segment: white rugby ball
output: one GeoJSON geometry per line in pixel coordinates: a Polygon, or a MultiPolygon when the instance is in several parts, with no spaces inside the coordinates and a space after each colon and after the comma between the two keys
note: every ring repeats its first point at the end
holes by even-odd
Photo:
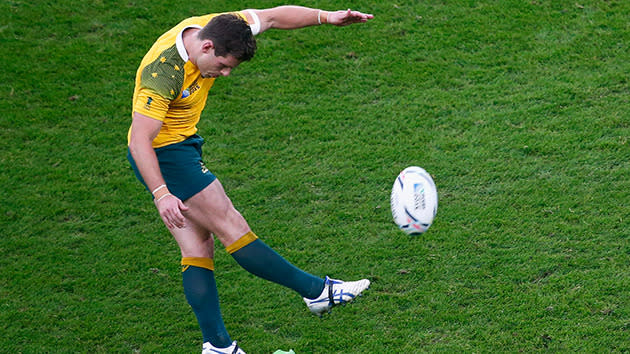
{"type": "Polygon", "coordinates": [[[422,168],[415,166],[411,166],[400,172],[393,185],[391,195],[391,209],[394,222],[398,225],[401,230],[410,235],[420,235],[427,231],[432,224],[437,211],[438,203],[438,196],[436,186],[431,176],[422,168]]]}

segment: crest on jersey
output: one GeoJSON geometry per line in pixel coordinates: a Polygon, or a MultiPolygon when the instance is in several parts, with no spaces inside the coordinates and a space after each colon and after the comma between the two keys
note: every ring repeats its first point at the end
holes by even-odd
{"type": "Polygon", "coordinates": [[[153,101],[152,97],[148,97],[147,102],[145,104],[145,108],[146,110],[150,110],[152,101],[153,101]]]}

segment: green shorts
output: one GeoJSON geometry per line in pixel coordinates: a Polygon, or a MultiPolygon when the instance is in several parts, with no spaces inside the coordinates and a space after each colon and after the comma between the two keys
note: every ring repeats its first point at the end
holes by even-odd
{"type": "MultiPolygon", "coordinates": [[[[181,200],[184,201],[198,193],[213,182],[217,177],[207,169],[202,160],[202,146],[204,143],[204,139],[197,135],[193,135],[184,141],[155,149],[161,172],[167,186],[170,192],[181,200]]],[[[128,148],[127,157],[134,171],[136,176],[149,192],[151,192],[142,177],[128,148]]]]}

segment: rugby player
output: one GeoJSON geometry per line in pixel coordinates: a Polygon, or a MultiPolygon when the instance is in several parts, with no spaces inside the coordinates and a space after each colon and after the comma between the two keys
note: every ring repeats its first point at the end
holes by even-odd
{"type": "Polygon", "coordinates": [[[137,71],[133,99],[132,123],[128,133],[128,158],[137,177],[152,195],[154,203],[162,220],[176,241],[180,249],[184,293],[197,318],[203,337],[202,353],[244,353],[231,338],[226,329],[222,318],[214,275],[214,237],[218,239],[241,267],[257,276],[284,286],[297,292],[304,300],[311,312],[320,315],[335,305],[351,301],[369,286],[369,279],[345,282],[327,277],[322,279],[297,268],[269,247],[253,233],[245,219],[235,208],[226,194],[221,183],[202,161],[203,138],[197,134],[197,126],[211,88],[216,78],[229,75],[239,64],[252,58],[256,50],[255,36],[269,29],[293,29],[326,24],[341,26],[365,22],[372,19],[372,15],[350,10],[328,11],[297,6],[280,6],[261,10],[250,9],[228,13],[211,14],[186,19],[159,37],[144,57],[137,71]]]}

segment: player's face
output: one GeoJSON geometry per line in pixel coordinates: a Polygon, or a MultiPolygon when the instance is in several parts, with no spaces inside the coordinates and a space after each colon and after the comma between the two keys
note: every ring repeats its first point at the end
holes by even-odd
{"type": "Polygon", "coordinates": [[[215,78],[221,76],[228,76],[234,68],[236,68],[241,62],[231,55],[228,55],[224,57],[220,56],[215,56],[213,48],[200,57],[196,65],[201,72],[201,76],[205,78],[215,78]]]}

